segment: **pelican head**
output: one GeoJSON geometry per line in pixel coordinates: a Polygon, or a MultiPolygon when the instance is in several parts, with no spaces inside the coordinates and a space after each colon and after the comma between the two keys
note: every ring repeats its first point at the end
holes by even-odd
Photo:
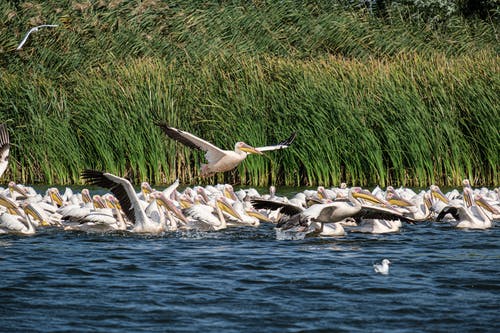
{"type": "Polygon", "coordinates": [[[107,207],[107,206],[104,200],[101,196],[96,194],[97,195],[93,195],[92,200],[93,204],[95,209],[103,209],[107,207]]]}
{"type": "Polygon", "coordinates": [[[227,213],[235,218],[239,220],[242,220],[242,216],[236,211],[226,197],[222,196],[221,196],[216,199],[216,204],[222,211],[227,213]]]}
{"type": "Polygon", "coordinates": [[[441,192],[440,188],[436,185],[431,185],[430,188],[431,193],[432,197],[433,197],[440,200],[446,204],[449,204],[449,199],[441,192]]]}
{"type": "Polygon", "coordinates": [[[91,199],[90,193],[88,189],[84,188],[81,192],[83,204],[87,204],[92,202],[92,197],[91,199]]]}
{"type": "Polygon", "coordinates": [[[59,207],[62,207],[63,205],[63,200],[58,189],[56,188],[49,188],[48,190],[48,194],[53,203],[59,207]]]}
{"type": "Polygon", "coordinates": [[[375,196],[370,192],[359,187],[353,187],[351,188],[352,192],[352,196],[355,198],[360,198],[368,201],[375,204],[385,204],[380,199],[375,196]]]}
{"type": "Polygon", "coordinates": [[[237,142],[235,145],[235,152],[239,152],[241,151],[248,154],[254,154],[263,155],[263,153],[255,148],[243,142],[237,142]]]}

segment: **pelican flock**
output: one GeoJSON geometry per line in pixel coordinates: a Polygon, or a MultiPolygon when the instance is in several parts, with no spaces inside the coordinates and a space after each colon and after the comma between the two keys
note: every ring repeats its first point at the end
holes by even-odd
{"type": "MultiPolygon", "coordinates": [[[[358,187],[349,187],[344,182],[340,187],[308,189],[289,197],[277,195],[276,187],[271,186],[268,193],[262,195],[254,188],[236,190],[229,184],[187,187],[180,192],[178,179],[164,190],[155,190],[147,181],[138,185],[139,191],[126,179],[106,172],[88,169],[81,172],[81,177],[86,185],[97,186],[109,191],[105,194],[91,193],[89,188],[84,188],[78,193],[67,187],[62,194],[55,186],[40,194],[31,187],[10,181],[5,189],[0,187],[0,234],[34,235],[39,228],[56,228],[67,231],[110,233],[119,232],[160,235],[170,232],[196,231],[205,232],[219,232],[231,227],[256,228],[263,224],[269,224],[274,227],[277,239],[298,239],[306,237],[344,237],[354,232],[375,234],[396,233],[409,224],[430,223],[444,224],[457,229],[487,229],[495,226],[495,221],[500,221],[500,189],[473,188],[468,180],[464,180],[462,190],[455,189],[445,194],[435,184],[417,193],[408,188],[396,188],[389,186],[384,190],[377,186],[371,191],[358,187]]],[[[255,148],[242,142],[236,143],[234,151],[224,151],[210,143],[191,134],[162,124],[158,124],[166,135],[190,147],[206,151],[207,164],[202,167],[202,175],[231,170],[244,160],[249,153],[260,154],[264,152],[288,148],[295,139],[296,133],[275,145],[255,148]]],[[[8,132],[5,124],[0,124],[0,177],[7,170],[10,145],[8,132]]]]}

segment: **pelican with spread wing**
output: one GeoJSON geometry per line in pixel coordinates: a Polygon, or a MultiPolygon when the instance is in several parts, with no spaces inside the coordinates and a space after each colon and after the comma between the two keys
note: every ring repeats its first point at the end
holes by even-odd
{"type": "Polygon", "coordinates": [[[228,171],[235,168],[246,158],[248,154],[257,154],[261,155],[266,151],[278,150],[288,148],[297,136],[295,132],[288,138],[282,141],[277,144],[263,147],[253,147],[241,141],[236,143],[234,151],[228,150],[222,150],[211,143],[200,138],[192,134],[169,126],[165,124],[159,123],[158,125],[167,136],[191,148],[204,151],[206,152],[205,157],[208,163],[201,165],[201,177],[209,176],[215,173],[228,171]]]}
{"type": "Polygon", "coordinates": [[[8,164],[8,160],[10,148],[10,142],[8,133],[6,128],[4,124],[0,124],[0,178],[7,168],[8,164]]]}

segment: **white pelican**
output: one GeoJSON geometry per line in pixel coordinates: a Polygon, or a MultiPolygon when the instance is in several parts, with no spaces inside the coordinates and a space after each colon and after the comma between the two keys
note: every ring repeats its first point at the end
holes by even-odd
{"type": "Polygon", "coordinates": [[[50,27],[58,27],[58,25],[48,24],[43,24],[45,25],[40,25],[32,28],[27,32],[25,36],[20,43],[16,49],[17,50],[21,50],[31,33],[36,32],[41,28],[50,27]]]}
{"type": "Polygon", "coordinates": [[[472,189],[464,186],[463,197],[464,203],[451,205],[444,207],[438,216],[437,221],[442,220],[444,216],[448,213],[452,215],[455,221],[450,221],[451,225],[457,228],[472,229],[486,229],[493,226],[492,218],[486,214],[482,207],[476,205],[473,196],[472,189]]]}
{"type": "Polygon", "coordinates": [[[159,123],[158,125],[167,136],[191,148],[204,151],[206,152],[205,157],[208,163],[201,165],[201,177],[209,176],[215,173],[228,171],[235,168],[246,158],[248,154],[257,154],[261,155],[266,151],[283,149],[289,147],[295,138],[296,134],[295,132],[287,139],[275,145],[255,148],[241,141],[236,143],[234,151],[222,150],[211,143],[200,138],[190,133],[159,123]]]}
{"type": "MultiPolygon", "coordinates": [[[[81,175],[82,178],[90,184],[100,186],[110,190],[118,200],[127,218],[135,224],[131,232],[158,234],[164,232],[166,228],[166,223],[163,213],[157,214],[159,219],[153,219],[147,216],[146,211],[143,207],[132,185],[127,179],[116,176],[112,174],[93,170],[84,170],[81,175]]],[[[156,199],[151,202],[156,205],[156,199]]]]}
{"type": "Polygon", "coordinates": [[[195,229],[201,231],[216,231],[228,228],[227,227],[227,223],[222,210],[231,210],[232,208],[222,197],[218,197],[214,205],[194,204],[187,208],[183,209],[184,214],[191,219],[187,226],[191,229],[195,229]]]}
{"type": "Polygon", "coordinates": [[[8,133],[5,124],[0,124],[0,177],[1,177],[7,168],[10,148],[10,141],[8,133]]]}
{"type": "Polygon", "coordinates": [[[259,199],[252,199],[251,202],[256,209],[281,209],[281,213],[285,214],[275,227],[284,230],[300,226],[307,228],[314,222],[318,223],[322,225],[326,223],[341,222],[348,218],[352,218],[357,220],[378,218],[390,220],[397,220],[412,221],[401,213],[391,209],[375,206],[361,204],[358,198],[373,202],[381,203],[376,197],[358,187],[352,187],[348,193],[348,197],[349,201],[334,201],[329,203],[315,204],[306,209],[301,207],[286,203],[259,199]]]}
{"type": "Polygon", "coordinates": [[[387,259],[383,259],[381,263],[379,264],[374,264],[373,267],[375,272],[381,274],[385,275],[389,274],[389,265],[392,263],[387,259]]]}
{"type": "Polygon", "coordinates": [[[7,212],[0,213],[0,234],[12,233],[17,234],[31,235],[35,233],[35,227],[32,221],[26,212],[20,208],[17,204],[2,194],[0,194],[0,205],[6,208],[7,212]]]}

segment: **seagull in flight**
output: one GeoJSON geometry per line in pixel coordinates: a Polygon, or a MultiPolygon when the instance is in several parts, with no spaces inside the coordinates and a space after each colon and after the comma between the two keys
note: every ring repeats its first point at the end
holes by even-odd
{"type": "Polygon", "coordinates": [[[16,49],[16,51],[21,50],[31,33],[37,32],[39,29],[47,27],[58,27],[58,25],[48,24],[43,24],[45,25],[40,25],[32,28],[27,32],[25,36],[16,49]]]}

